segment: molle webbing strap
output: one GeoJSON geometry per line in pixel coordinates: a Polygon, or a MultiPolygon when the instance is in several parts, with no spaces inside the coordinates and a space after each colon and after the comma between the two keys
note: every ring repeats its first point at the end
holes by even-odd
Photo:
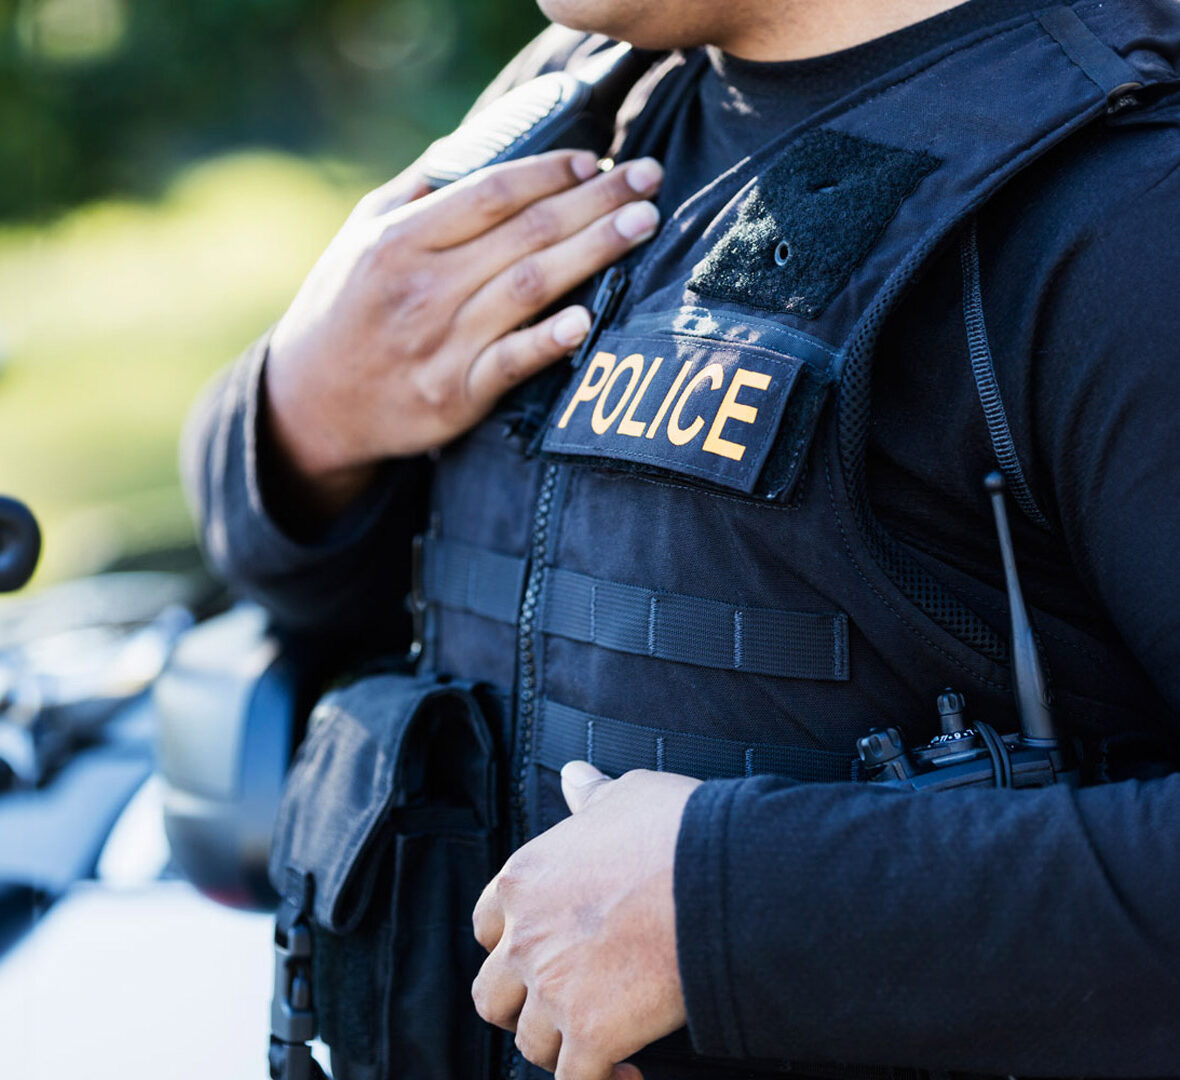
{"type": "Polygon", "coordinates": [[[802,782],[835,782],[857,780],[859,762],[851,756],[813,748],[757,744],[655,728],[593,715],[549,700],[543,700],[533,734],[532,759],[542,766],[558,771],[569,760],[584,759],[612,777],[639,768],[683,774],[704,780],[737,778],[758,775],[783,775],[802,782]]]}
{"type": "Polygon", "coordinates": [[[455,542],[441,541],[426,535],[422,548],[422,585],[426,602],[450,609],[467,612],[511,625],[516,622],[526,574],[526,560],[455,542]]]}
{"type": "Polygon", "coordinates": [[[847,617],[842,614],[819,614],[739,607],[721,602],[605,581],[563,570],[548,570],[545,576],[543,629],[552,634],[622,652],[706,667],[805,679],[845,680],[849,678],[847,617]]]}
{"type": "Polygon", "coordinates": [[[1039,24],[1059,43],[1066,54],[1108,97],[1117,96],[1116,92],[1126,91],[1142,86],[1138,73],[1116,52],[1097,37],[1071,7],[1060,6],[1052,9],[1038,16],[1039,24]]]}
{"type": "MultiPolygon", "coordinates": [[[[704,667],[789,678],[846,681],[850,676],[848,618],[842,613],[797,612],[748,607],[603,580],[562,569],[547,569],[542,577],[539,629],[545,633],[625,653],[704,667]]],[[[423,546],[423,588],[427,602],[515,624],[526,562],[466,545],[427,537],[423,546]]]]}

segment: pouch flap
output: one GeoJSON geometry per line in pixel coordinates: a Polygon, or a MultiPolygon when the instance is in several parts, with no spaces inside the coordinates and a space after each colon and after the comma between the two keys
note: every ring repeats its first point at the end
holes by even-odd
{"type": "Polygon", "coordinates": [[[306,909],[317,923],[340,935],[354,929],[366,911],[385,845],[392,834],[402,832],[486,831],[495,828],[496,805],[493,740],[472,686],[393,674],[365,678],[326,695],[313,711],[308,735],[291,768],[277,816],[269,866],[271,881],[286,899],[306,909]]]}

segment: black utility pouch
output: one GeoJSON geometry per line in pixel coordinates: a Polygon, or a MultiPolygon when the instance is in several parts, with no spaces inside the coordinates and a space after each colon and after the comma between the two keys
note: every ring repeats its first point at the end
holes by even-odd
{"type": "Polygon", "coordinates": [[[302,907],[313,929],[313,998],[323,1040],[331,1047],[336,1077],[362,1076],[369,1080],[448,1080],[483,1077],[490,1057],[490,1030],[475,1014],[469,990],[484,954],[472,934],[471,914],[480,893],[497,868],[495,748],[488,723],[472,685],[421,680],[399,674],[365,678],[324,697],[314,710],[308,736],[293,765],[278,814],[270,862],[271,879],[287,901],[302,907]]]}

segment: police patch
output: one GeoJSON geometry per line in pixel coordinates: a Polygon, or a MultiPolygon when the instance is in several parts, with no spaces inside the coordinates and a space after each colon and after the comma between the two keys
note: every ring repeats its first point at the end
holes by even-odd
{"type": "Polygon", "coordinates": [[[634,334],[623,331],[604,334],[564,391],[549,420],[541,451],[565,456],[606,458],[695,477],[748,494],[754,491],[804,361],[754,345],[687,336],[634,334]]]}

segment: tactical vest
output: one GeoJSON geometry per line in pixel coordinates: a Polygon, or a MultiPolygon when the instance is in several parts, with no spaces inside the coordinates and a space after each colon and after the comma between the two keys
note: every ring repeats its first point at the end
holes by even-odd
{"type": "MultiPolygon", "coordinates": [[[[890,73],[775,140],[684,202],[649,244],[603,278],[591,337],[570,362],[439,456],[433,481],[431,529],[420,541],[418,588],[425,612],[421,670],[489,688],[505,776],[502,827],[512,848],[566,815],[557,770],[579,757],[612,774],[645,767],[709,779],[777,772],[812,781],[851,780],[855,741],[872,727],[894,725],[919,742],[936,733],[935,697],[948,686],[966,695],[974,715],[1009,731],[1015,727],[1005,631],[990,612],[1006,610],[1003,594],[917,556],[880,526],[867,497],[864,465],[872,362],[880,328],[935,251],[963,235],[969,342],[996,456],[1022,509],[1037,519],[994,385],[968,225],[989,196],[1049,149],[1114,112],[1148,104],[1175,80],[1180,11],[1160,1],[1118,0],[1057,7],[986,28],[890,73]]],[[[1143,728],[1159,700],[1131,659],[1044,612],[1034,616],[1063,728],[1085,742],[1143,728]]],[[[750,1074],[752,1066],[695,1060],[685,1039],[672,1038],[640,1059],[647,1080],[750,1074]]],[[[643,89],[658,113],[661,84],[691,77],[691,58],[673,57],[643,89]]],[[[506,1042],[499,1075],[541,1078],[506,1042]]],[[[619,156],[643,134],[633,123],[619,156]]]]}

